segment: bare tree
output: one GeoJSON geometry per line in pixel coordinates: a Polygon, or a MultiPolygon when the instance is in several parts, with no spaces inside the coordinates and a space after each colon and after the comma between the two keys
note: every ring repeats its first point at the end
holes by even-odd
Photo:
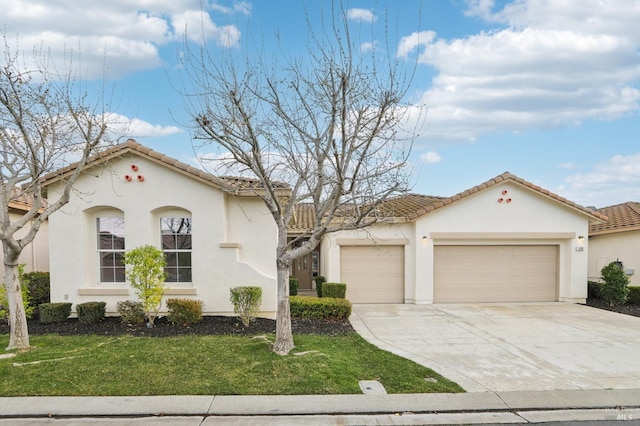
{"type": "Polygon", "coordinates": [[[86,164],[88,159],[107,138],[107,125],[108,115],[101,111],[101,100],[91,105],[86,94],[82,92],[73,73],[57,74],[49,56],[41,49],[34,49],[35,67],[27,67],[21,60],[20,53],[12,53],[4,34],[4,59],[0,64],[0,154],[2,161],[0,168],[1,179],[0,190],[0,239],[3,247],[5,272],[4,278],[9,304],[10,340],[7,349],[28,349],[30,344],[18,273],[18,262],[23,249],[33,241],[41,226],[51,214],[67,203],[74,184],[86,164]],[[39,180],[46,174],[57,170],[75,161],[72,171],[67,169],[60,198],[48,205],[39,180]],[[9,214],[9,203],[16,193],[28,198],[31,204],[30,209],[17,219],[9,214]]]}
{"type": "Polygon", "coordinates": [[[310,30],[308,56],[299,60],[284,59],[285,66],[279,67],[281,58],[274,57],[272,61],[246,59],[241,73],[232,60],[210,54],[204,46],[198,54],[185,55],[185,68],[191,92],[187,102],[187,111],[194,121],[194,150],[202,152],[213,147],[221,148],[222,162],[257,179],[260,188],[256,192],[264,201],[277,226],[277,304],[275,353],[286,354],[294,347],[290,318],[288,277],[292,261],[311,252],[326,233],[369,226],[378,220],[376,207],[384,200],[408,189],[409,172],[407,165],[412,139],[401,127],[407,108],[402,102],[410,84],[410,74],[403,73],[391,53],[378,58],[375,51],[362,52],[351,37],[344,8],[333,8],[329,25],[319,35],[310,30]],[[315,223],[307,232],[290,241],[286,233],[296,204],[302,202],[312,203],[315,223]],[[289,185],[284,197],[282,182],[289,185]]]}

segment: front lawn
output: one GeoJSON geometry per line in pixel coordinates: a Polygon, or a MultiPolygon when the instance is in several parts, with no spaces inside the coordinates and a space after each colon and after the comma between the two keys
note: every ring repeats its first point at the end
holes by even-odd
{"type": "MultiPolygon", "coordinates": [[[[353,332],[343,336],[295,335],[296,348],[286,357],[273,354],[270,350],[273,334],[253,337],[245,336],[215,336],[135,337],[130,335],[112,336],[81,335],[73,336],[43,335],[30,337],[33,350],[0,360],[0,396],[62,395],[66,396],[141,395],[259,395],[282,394],[348,394],[361,393],[358,380],[379,380],[390,393],[464,392],[458,385],[413,362],[378,349],[353,332]]],[[[8,346],[8,335],[0,335],[0,348],[8,346]]]]}

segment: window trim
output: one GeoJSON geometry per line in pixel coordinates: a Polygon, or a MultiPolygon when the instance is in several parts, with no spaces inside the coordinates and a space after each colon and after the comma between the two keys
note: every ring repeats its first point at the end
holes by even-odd
{"type": "MultiPolygon", "coordinates": [[[[170,266],[165,267],[165,273],[170,269],[175,270],[176,279],[175,281],[167,279],[165,281],[168,284],[178,286],[188,286],[193,285],[193,220],[190,215],[172,214],[171,213],[164,215],[159,215],[160,237],[160,246],[166,260],[168,252],[176,254],[176,267],[170,266]],[[183,232],[165,233],[164,221],[168,219],[189,220],[188,232],[183,232]],[[189,235],[189,249],[182,249],[178,248],[178,236],[189,235]],[[181,253],[189,253],[189,266],[180,266],[179,257],[181,253]],[[164,248],[164,236],[173,236],[175,248],[164,248]],[[189,269],[189,281],[180,281],[180,271],[189,269]]],[[[167,278],[169,277],[167,272],[167,278]]]]}
{"type": "MultiPolygon", "coordinates": [[[[111,214],[99,214],[95,216],[95,232],[96,242],[95,246],[97,259],[97,282],[101,285],[108,285],[125,284],[127,281],[125,271],[124,261],[121,266],[117,264],[116,258],[114,255],[114,263],[109,267],[103,267],[103,254],[108,253],[124,255],[126,248],[125,221],[123,215],[111,214]],[[101,242],[102,236],[101,219],[121,219],[122,242],[123,248],[114,248],[113,234],[111,234],[112,237],[111,248],[101,248],[101,242]],[[103,281],[103,270],[110,269],[113,276],[113,281],[103,281]],[[121,280],[118,280],[118,272],[119,268],[122,271],[121,280]]],[[[117,229],[120,230],[119,226],[117,229]]]]}

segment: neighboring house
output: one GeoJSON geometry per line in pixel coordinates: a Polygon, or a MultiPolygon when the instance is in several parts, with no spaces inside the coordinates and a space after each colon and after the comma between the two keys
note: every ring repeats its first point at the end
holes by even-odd
{"type": "MultiPolygon", "coordinates": [[[[256,192],[261,191],[254,180],[239,178],[217,178],[130,140],[125,143],[102,152],[90,160],[89,166],[77,181],[70,202],[49,218],[51,298],[54,302],[68,301],[74,304],[99,300],[107,302],[107,313],[115,313],[117,301],[137,298],[126,281],[121,257],[125,250],[149,244],[163,249],[168,260],[167,297],[190,298],[204,300],[206,313],[213,314],[234,312],[229,299],[229,288],[237,286],[259,286],[263,288],[262,309],[264,316],[276,311],[276,270],[275,263],[276,227],[272,217],[256,192]]],[[[73,168],[67,167],[45,177],[43,183],[47,187],[49,200],[53,202],[60,193],[62,182],[73,168]]]]}
{"type": "MultiPolygon", "coordinates": [[[[314,289],[314,275],[324,275],[328,281],[347,283],[347,297],[354,303],[398,303],[521,302],[548,301],[585,302],[587,292],[588,225],[603,223],[607,218],[510,174],[506,173],[450,198],[408,195],[387,200],[374,211],[381,222],[359,231],[342,231],[326,235],[315,251],[293,262],[291,274],[299,278],[300,289],[314,289]]],[[[126,281],[121,258],[123,251],[149,243],[164,250],[169,262],[168,296],[203,299],[207,314],[228,314],[234,311],[229,299],[229,288],[243,284],[263,287],[262,315],[271,316],[276,311],[275,223],[259,195],[261,189],[256,180],[213,176],[131,141],[98,154],[78,181],[70,203],[49,218],[51,286],[52,301],[80,302],[106,300],[108,313],[115,313],[117,301],[137,298],[126,281]]],[[[303,237],[313,225],[312,205],[298,204],[289,227],[290,238],[303,237]]],[[[55,198],[70,167],[44,178],[51,201],[55,198]]],[[[284,183],[278,188],[285,196],[289,190],[284,183]]]]}
{"type": "Polygon", "coordinates": [[[636,275],[640,274],[640,203],[636,202],[625,203],[602,208],[596,211],[601,214],[605,215],[610,219],[605,223],[591,225],[589,232],[589,265],[588,272],[589,280],[596,281],[600,279],[602,268],[612,262],[617,261],[621,262],[623,268],[629,276],[631,286],[640,286],[640,278],[636,275]]]}
{"type": "Polygon", "coordinates": [[[562,301],[576,303],[584,302],[587,296],[588,226],[604,222],[606,217],[556,195],[509,173],[505,173],[482,184],[449,198],[410,195],[396,198],[383,203],[377,213],[387,221],[359,231],[340,232],[326,236],[321,245],[321,270],[327,281],[347,282],[347,296],[353,303],[446,303],[562,301]]]}
{"type": "MultiPolygon", "coordinates": [[[[23,250],[19,259],[20,263],[25,265],[25,272],[42,271],[49,271],[49,253],[48,230],[48,223],[45,221],[41,226],[33,242],[26,246],[23,250]]],[[[32,203],[31,198],[19,189],[14,189],[9,203],[9,215],[12,223],[21,217],[30,210],[32,203]]],[[[0,280],[4,280],[4,259],[3,254],[0,250],[0,280]]],[[[15,235],[19,238],[29,231],[29,224],[15,235]]]]}

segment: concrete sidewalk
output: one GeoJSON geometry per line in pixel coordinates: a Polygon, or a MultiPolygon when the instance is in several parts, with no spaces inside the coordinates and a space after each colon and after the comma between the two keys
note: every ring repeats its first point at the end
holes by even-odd
{"type": "Polygon", "coordinates": [[[328,395],[224,396],[153,396],[129,397],[0,397],[0,424],[37,424],[62,419],[64,424],[85,423],[90,419],[101,424],[132,424],[139,422],[146,424],[200,424],[212,422],[259,424],[395,424],[510,423],[581,420],[640,420],[640,389],[626,390],[534,391],[520,392],[480,392],[457,394],[328,395]]]}

